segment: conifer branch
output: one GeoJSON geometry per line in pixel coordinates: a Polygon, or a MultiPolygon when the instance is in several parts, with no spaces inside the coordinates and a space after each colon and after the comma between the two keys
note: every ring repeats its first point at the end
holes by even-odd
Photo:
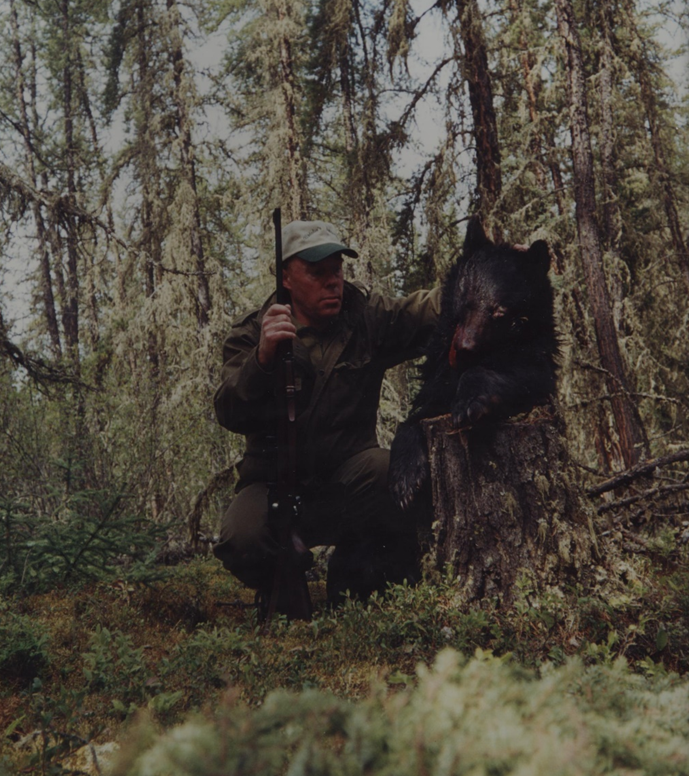
{"type": "Polygon", "coordinates": [[[47,383],[72,384],[88,387],[73,373],[67,371],[62,367],[49,364],[43,360],[24,351],[10,340],[7,331],[1,312],[0,313],[0,355],[10,360],[14,366],[22,368],[33,381],[44,387],[47,383]]]}
{"type": "Polygon", "coordinates": [[[67,215],[78,218],[100,228],[125,249],[129,248],[125,241],[116,235],[110,226],[93,214],[78,205],[68,196],[63,195],[37,188],[23,178],[4,163],[0,162],[0,193],[12,193],[18,196],[24,205],[29,202],[42,206],[55,215],[58,221],[63,220],[67,215]]]}

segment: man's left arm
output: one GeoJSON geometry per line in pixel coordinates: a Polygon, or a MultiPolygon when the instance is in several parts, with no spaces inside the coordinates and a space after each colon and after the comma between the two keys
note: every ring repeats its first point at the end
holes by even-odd
{"type": "Polygon", "coordinates": [[[431,290],[421,290],[400,298],[392,298],[373,294],[369,302],[375,318],[375,335],[379,354],[389,362],[389,367],[420,356],[439,320],[442,290],[440,286],[431,290]]]}

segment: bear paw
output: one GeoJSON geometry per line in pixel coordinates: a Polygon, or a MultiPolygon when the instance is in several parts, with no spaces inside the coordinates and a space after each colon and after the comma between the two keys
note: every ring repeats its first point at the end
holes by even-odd
{"type": "Polygon", "coordinates": [[[390,469],[388,475],[389,491],[394,502],[403,510],[407,510],[411,505],[428,478],[428,460],[425,442],[420,426],[401,426],[392,445],[390,469]]]}
{"type": "Polygon", "coordinates": [[[491,413],[496,404],[499,403],[496,397],[487,395],[478,395],[467,399],[458,399],[454,404],[452,410],[452,419],[453,425],[457,428],[472,426],[491,413]]]}

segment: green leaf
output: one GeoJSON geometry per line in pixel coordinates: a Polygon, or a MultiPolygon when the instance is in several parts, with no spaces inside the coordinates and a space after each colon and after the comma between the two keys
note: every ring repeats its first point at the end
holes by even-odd
{"type": "Polygon", "coordinates": [[[668,643],[668,635],[666,631],[661,628],[657,633],[656,642],[656,647],[658,651],[662,651],[666,647],[668,643]]]}

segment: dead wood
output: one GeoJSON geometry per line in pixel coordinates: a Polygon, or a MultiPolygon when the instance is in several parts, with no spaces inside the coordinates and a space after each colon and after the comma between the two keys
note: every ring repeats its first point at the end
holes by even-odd
{"type": "Polygon", "coordinates": [[[443,573],[449,566],[456,576],[463,596],[469,601],[489,597],[508,602],[515,596],[517,583],[526,578],[531,589],[542,591],[579,578],[590,567],[595,545],[591,509],[576,486],[571,463],[555,420],[542,413],[480,430],[458,432],[453,429],[447,416],[423,422],[430,456],[434,521],[426,559],[428,568],[443,573]]]}
{"type": "Polygon", "coordinates": [[[649,461],[641,462],[630,468],[617,474],[599,485],[587,490],[585,495],[592,496],[597,496],[623,486],[629,485],[631,482],[640,478],[652,475],[656,469],[675,463],[689,461],[689,449],[682,449],[671,454],[659,457],[649,461]]]}
{"type": "Polygon", "coordinates": [[[204,512],[209,506],[211,497],[220,489],[229,486],[236,474],[235,468],[238,461],[235,461],[228,467],[214,474],[205,488],[198,493],[191,511],[188,518],[189,538],[190,543],[194,550],[197,551],[201,542],[200,524],[204,512]]]}

